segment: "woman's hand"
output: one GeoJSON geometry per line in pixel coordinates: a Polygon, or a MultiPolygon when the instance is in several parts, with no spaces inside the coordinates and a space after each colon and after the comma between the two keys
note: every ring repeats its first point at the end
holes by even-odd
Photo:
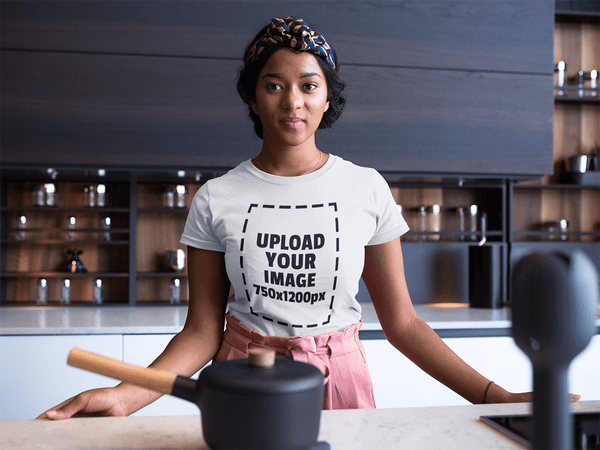
{"type": "MultiPolygon", "coordinates": [[[[508,403],[515,403],[532,402],[533,398],[533,392],[527,392],[525,393],[509,393],[509,395],[505,402],[508,403]]],[[[569,398],[570,402],[578,402],[582,396],[578,394],[569,394],[569,398]]]]}
{"type": "Polygon", "coordinates": [[[75,396],[41,414],[35,419],[42,419],[61,420],[73,417],[88,416],[126,416],[128,415],[115,388],[103,388],[86,391],[75,396]]]}

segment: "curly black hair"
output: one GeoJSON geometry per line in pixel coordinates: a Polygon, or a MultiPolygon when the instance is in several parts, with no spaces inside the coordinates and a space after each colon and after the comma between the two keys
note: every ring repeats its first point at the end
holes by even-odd
{"type": "MultiPolygon", "coordinates": [[[[260,72],[275,52],[283,48],[290,48],[284,45],[274,44],[266,48],[253,62],[249,62],[249,51],[257,40],[263,36],[269,25],[261,29],[246,48],[244,54],[244,64],[239,68],[237,83],[237,91],[241,98],[248,107],[249,116],[254,124],[255,133],[259,138],[263,139],[263,127],[260,118],[252,109],[252,105],[255,101],[256,86],[260,72]]],[[[329,108],[325,111],[318,129],[331,128],[333,124],[341,115],[346,102],[344,93],[345,83],[338,73],[339,67],[336,52],[331,48],[336,68],[332,68],[324,58],[314,55],[326,78],[327,88],[327,99],[330,103],[329,108]]]]}

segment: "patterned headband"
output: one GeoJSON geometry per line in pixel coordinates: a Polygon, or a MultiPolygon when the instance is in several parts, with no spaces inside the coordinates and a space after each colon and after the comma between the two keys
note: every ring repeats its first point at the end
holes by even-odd
{"type": "Polygon", "coordinates": [[[292,50],[298,53],[307,51],[325,59],[330,66],[335,70],[335,64],[331,48],[323,37],[310,28],[303,19],[296,19],[292,16],[285,19],[280,19],[276,18],[272,20],[270,25],[263,36],[252,46],[248,53],[247,62],[251,63],[255,61],[263,50],[273,44],[282,44],[287,46],[292,50]]]}

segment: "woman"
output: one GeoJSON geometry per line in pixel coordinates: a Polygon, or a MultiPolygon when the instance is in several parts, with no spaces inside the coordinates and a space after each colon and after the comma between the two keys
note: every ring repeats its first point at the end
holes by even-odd
{"type": "MultiPolygon", "coordinates": [[[[223,176],[206,183],[195,196],[181,241],[187,245],[190,301],[186,325],[151,366],[189,377],[210,361],[242,356],[253,346],[275,348],[279,354],[316,364],[326,375],[325,409],[375,408],[372,386],[358,332],[360,328],[360,305],[355,301],[360,276],[364,279],[387,339],[422,369],[473,403],[529,401],[529,394],[511,394],[472,369],[444,344],[437,334],[418,317],[411,303],[404,276],[400,238],[408,229],[383,178],[375,170],[362,168],[318,150],[315,139],[316,129],[330,127],[341,114],[345,101],[335,53],[323,38],[299,19],[275,19],[258,33],[246,50],[238,81],[238,92],[248,107],[257,135],[264,140],[261,153],[223,176]],[[236,294],[228,300],[231,284],[236,294]]],[[[40,418],[63,419],[76,414],[129,415],[161,395],[123,382],[118,387],[85,392],[42,414],[40,418]]]]}

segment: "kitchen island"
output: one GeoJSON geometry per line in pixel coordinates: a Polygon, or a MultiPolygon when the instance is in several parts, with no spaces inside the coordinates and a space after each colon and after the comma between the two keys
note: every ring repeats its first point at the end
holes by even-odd
{"type": "MultiPolygon", "coordinates": [[[[164,348],[172,337],[183,328],[188,306],[104,306],[37,306],[0,308],[0,383],[0,405],[15,405],[10,408],[0,408],[0,420],[34,418],[45,410],[86,389],[115,385],[116,381],[67,366],[66,360],[69,350],[76,347],[141,366],[148,366],[164,348]]],[[[496,310],[470,308],[463,304],[416,305],[417,312],[444,340],[458,355],[480,372],[505,388],[515,392],[531,390],[531,371],[529,361],[510,338],[511,318],[509,307],[496,310]]],[[[363,302],[363,326],[361,333],[374,386],[376,402],[379,408],[467,405],[468,402],[423,372],[386,341],[372,305],[363,302]]],[[[597,335],[585,351],[573,362],[570,373],[570,387],[585,400],[600,400],[600,335],[597,335]]],[[[196,405],[170,396],[166,396],[134,414],[147,416],[197,414],[196,405]]]]}
{"type": "MultiPolygon", "coordinates": [[[[386,409],[322,411],[319,440],[329,443],[332,450],[441,449],[449,450],[512,449],[527,448],[480,421],[480,416],[494,415],[530,414],[530,404],[503,404],[444,407],[386,409]]],[[[0,421],[0,448],[13,450],[118,449],[208,449],[203,439],[199,416],[187,416],[108,418],[80,418],[57,422],[24,420],[0,421]]],[[[600,401],[572,403],[572,412],[600,412],[600,401]]]]}

